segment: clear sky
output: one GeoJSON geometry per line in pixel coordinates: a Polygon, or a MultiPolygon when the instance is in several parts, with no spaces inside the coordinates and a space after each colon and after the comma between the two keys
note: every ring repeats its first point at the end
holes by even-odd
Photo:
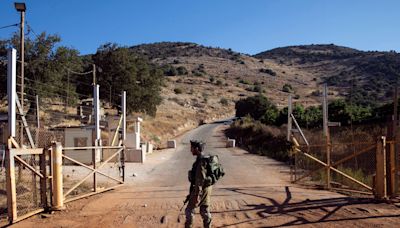
{"type": "MultiPolygon", "coordinates": [[[[61,36],[63,45],[78,49],[83,54],[94,53],[100,45],[109,42],[130,46],[139,44],[166,41],[186,41],[214,47],[231,48],[235,51],[252,54],[278,47],[292,45],[307,44],[332,43],[363,50],[377,50],[384,51],[395,50],[400,52],[400,1],[396,0],[129,0],[120,1],[92,0],[27,0],[27,21],[36,33],[44,31],[61,36]]],[[[19,22],[19,14],[14,8],[13,1],[0,0],[0,27],[19,22]]],[[[13,32],[18,31],[17,27],[0,29],[0,39],[8,38],[13,32]]]]}

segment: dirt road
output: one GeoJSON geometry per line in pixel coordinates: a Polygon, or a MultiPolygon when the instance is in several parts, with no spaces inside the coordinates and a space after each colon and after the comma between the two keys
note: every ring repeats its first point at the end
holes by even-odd
{"type": "MultiPolygon", "coordinates": [[[[57,212],[48,218],[43,218],[39,215],[18,223],[13,227],[183,227],[184,221],[184,213],[179,211],[188,190],[187,172],[195,158],[190,154],[188,143],[190,139],[201,139],[207,142],[206,151],[219,155],[227,174],[214,188],[211,207],[214,227],[284,227],[289,226],[322,227],[398,227],[400,223],[400,208],[393,205],[382,203],[375,203],[369,199],[357,199],[326,191],[305,189],[289,183],[288,168],[280,163],[268,158],[250,154],[240,149],[225,149],[224,137],[221,129],[225,126],[220,124],[207,124],[184,135],[179,141],[177,149],[156,152],[148,156],[145,164],[129,164],[127,168],[127,183],[125,187],[92,197],[67,204],[65,211],[57,212]]],[[[201,226],[201,219],[198,214],[195,219],[196,228],[201,226]]]]}

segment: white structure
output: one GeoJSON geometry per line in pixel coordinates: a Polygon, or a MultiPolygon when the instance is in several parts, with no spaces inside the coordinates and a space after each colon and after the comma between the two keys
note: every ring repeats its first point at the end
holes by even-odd
{"type": "Polygon", "coordinates": [[[235,139],[230,139],[228,138],[227,142],[226,147],[231,148],[231,147],[235,147],[235,139]]]}
{"type": "Polygon", "coordinates": [[[141,133],[140,127],[140,123],[143,122],[143,119],[139,117],[138,116],[135,120],[135,132],[133,133],[127,133],[126,142],[126,146],[137,150],[141,149],[141,142],[140,131],[141,133]]]}
{"type": "MultiPolygon", "coordinates": [[[[94,140],[96,139],[96,135],[95,131],[94,126],[86,126],[82,127],[72,127],[64,128],[65,140],[65,147],[88,147],[93,146],[94,140]]],[[[66,150],[65,155],[85,164],[92,164],[92,154],[94,152],[90,149],[86,150],[66,150]]],[[[101,150],[96,150],[95,158],[96,162],[101,162],[101,150]]]]}
{"type": "Polygon", "coordinates": [[[168,141],[167,142],[167,148],[176,148],[176,140],[170,140],[168,141]]]}

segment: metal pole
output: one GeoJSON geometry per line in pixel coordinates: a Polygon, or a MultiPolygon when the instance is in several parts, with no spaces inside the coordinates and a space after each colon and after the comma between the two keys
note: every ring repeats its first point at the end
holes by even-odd
{"type": "Polygon", "coordinates": [[[36,109],[37,123],[37,127],[39,130],[40,126],[40,119],[39,104],[39,97],[40,96],[36,95],[36,109]]]}
{"type": "Polygon", "coordinates": [[[331,176],[330,171],[331,164],[330,147],[330,139],[328,123],[328,106],[327,97],[328,91],[327,84],[324,84],[323,95],[323,126],[324,134],[326,138],[326,150],[327,162],[326,173],[327,171],[326,180],[326,185],[327,189],[330,189],[331,187],[330,182],[331,184],[331,176]]]}
{"type": "MultiPolygon", "coordinates": [[[[121,104],[122,118],[122,133],[121,138],[123,145],[125,145],[124,141],[126,140],[126,91],[123,91],[122,94],[121,104]]],[[[122,178],[124,182],[125,180],[125,149],[120,152],[120,160],[122,172],[122,178]]]]}
{"type": "Polygon", "coordinates": [[[92,64],[92,68],[93,78],[93,85],[96,85],[96,65],[94,64],[92,64]]]}
{"type": "Polygon", "coordinates": [[[15,137],[16,135],[16,50],[14,49],[9,49],[8,52],[7,78],[7,83],[8,105],[8,129],[9,137],[15,137]]]}
{"type": "Polygon", "coordinates": [[[122,94],[121,104],[122,118],[123,118],[122,123],[122,140],[125,140],[126,138],[126,91],[123,91],[122,94]]]}
{"type": "MultiPolygon", "coordinates": [[[[20,90],[21,94],[21,99],[22,113],[24,113],[24,51],[24,31],[25,11],[19,11],[21,12],[20,27],[20,57],[21,65],[20,69],[21,79],[21,86],[20,90]]],[[[23,145],[24,140],[23,136],[24,136],[23,130],[23,126],[21,123],[20,132],[21,130],[20,135],[21,135],[20,144],[23,145]]]]}
{"type": "MultiPolygon", "coordinates": [[[[94,96],[94,111],[95,131],[95,146],[101,146],[101,141],[100,122],[100,110],[99,91],[99,85],[94,85],[93,98],[94,96]]],[[[93,153],[92,156],[93,168],[96,169],[96,166],[97,158],[100,154],[100,149],[94,149],[92,153],[93,153]]],[[[97,190],[97,184],[96,173],[94,173],[93,176],[93,189],[95,193],[97,190]]]]}
{"type": "Polygon", "coordinates": [[[398,194],[399,186],[399,177],[398,173],[399,169],[399,162],[400,156],[397,154],[399,153],[398,146],[397,138],[398,124],[398,79],[396,79],[396,81],[394,93],[394,111],[393,116],[394,114],[393,125],[393,142],[394,140],[393,150],[394,156],[394,160],[391,160],[391,166],[394,171],[389,174],[394,176],[390,179],[394,181],[394,182],[390,184],[395,187],[391,188],[393,192],[391,192],[392,195],[396,195],[398,194]]]}
{"type": "Polygon", "coordinates": [[[52,202],[52,208],[56,210],[60,210],[64,209],[63,194],[63,184],[62,163],[62,146],[60,142],[57,142],[52,144],[52,177],[53,175],[52,182],[52,193],[53,197],[52,202]]]}
{"type": "Polygon", "coordinates": [[[291,139],[292,124],[292,120],[291,116],[292,112],[292,97],[293,96],[289,95],[288,100],[288,118],[287,135],[287,141],[290,141],[291,139]]]}

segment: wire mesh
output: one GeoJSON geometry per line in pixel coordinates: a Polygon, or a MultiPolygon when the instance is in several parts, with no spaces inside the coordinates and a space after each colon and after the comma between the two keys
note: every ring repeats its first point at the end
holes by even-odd
{"type": "Polygon", "coordinates": [[[2,165],[2,168],[0,170],[0,225],[7,220],[7,200],[6,181],[6,171],[4,167],[2,165]]]}
{"type": "Polygon", "coordinates": [[[322,128],[317,128],[309,130],[303,130],[306,137],[310,145],[308,147],[302,140],[300,134],[295,134],[295,136],[301,144],[301,150],[312,156],[312,158],[301,153],[295,154],[295,163],[296,177],[299,183],[310,185],[327,185],[327,169],[324,164],[314,160],[317,159],[326,164],[328,163],[327,158],[327,151],[330,150],[330,163],[332,167],[355,179],[355,181],[333,170],[330,171],[331,187],[344,189],[347,190],[368,191],[370,190],[356,182],[360,182],[372,188],[373,186],[373,179],[376,172],[376,144],[379,137],[386,134],[387,128],[385,124],[370,124],[366,125],[362,125],[334,127],[329,127],[329,138],[326,137],[322,128]]]}
{"type": "MultiPolygon", "coordinates": [[[[16,169],[15,174],[16,192],[17,212],[17,216],[21,216],[26,214],[32,211],[42,208],[41,202],[40,187],[40,177],[30,170],[17,160],[15,160],[15,165],[16,169]]],[[[39,155],[23,155],[19,157],[30,165],[36,169],[34,170],[40,170],[39,155]]]]}

